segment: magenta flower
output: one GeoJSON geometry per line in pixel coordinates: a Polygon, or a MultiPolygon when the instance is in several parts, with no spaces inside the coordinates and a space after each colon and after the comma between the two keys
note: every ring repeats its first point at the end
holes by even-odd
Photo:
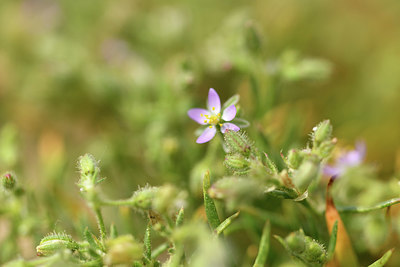
{"type": "Polygon", "coordinates": [[[356,149],[350,151],[346,153],[337,159],[335,165],[331,166],[329,165],[324,167],[323,172],[327,175],[331,177],[336,177],[342,175],[348,168],[357,166],[361,164],[365,156],[366,152],[366,146],[364,142],[357,142],[356,145],[356,149]]]}
{"type": "Polygon", "coordinates": [[[240,129],[237,125],[228,122],[235,118],[236,114],[236,108],[234,104],[227,107],[223,111],[221,117],[221,104],[219,96],[216,91],[212,88],[210,88],[208,96],[208,100],[207,105],[208,110],[199,108],[190,109],[188,112],[188,116],[199,124],[208,126],[198,138],[196,141],[198,143],[205,143],[211,140],[215,135],[217,131],[218,127],[223,134],[228,130],[239,131],[240,129]]]}

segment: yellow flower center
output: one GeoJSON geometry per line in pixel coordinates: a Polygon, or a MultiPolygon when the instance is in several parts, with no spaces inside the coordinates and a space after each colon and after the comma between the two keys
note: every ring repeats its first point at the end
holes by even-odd
{"type": "MultiPolygon", "coordinates": [[[[215,125],[219,124],[221,115],[219,112],[218,114],[214,114],[208,115],[201,114],[201,116],[205,118],[204,123],[210,124],[211,125],[215,125]]],[[[212,109],[215,110],[215,108],[212,109]]]]}

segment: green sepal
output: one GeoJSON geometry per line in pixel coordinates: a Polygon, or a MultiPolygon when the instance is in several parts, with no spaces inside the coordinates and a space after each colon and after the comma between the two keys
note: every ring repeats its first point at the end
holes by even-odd
{"type": "Polygon", "coordinates": [[[208,192],[209,187],[210,189],[210,174],[208,170],[204,176],[203,183],[203,193],[205,210],[208,221],[212,229],[214,230],[220,225],[220,221],[215,204],[213,200],[209,195],[208,192]]]}

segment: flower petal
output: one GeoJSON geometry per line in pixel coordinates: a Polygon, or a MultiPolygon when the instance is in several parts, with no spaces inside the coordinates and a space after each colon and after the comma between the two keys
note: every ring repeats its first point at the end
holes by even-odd
{"type": "Polygon", "coordinates": [[[215,136],[216,132],[216,128],[215,126],[211,126],[211,128],[209,127],[206,128],[203,132],[198,138],[196,141],[196,143],[205,143],[209,141],[215,136]]]}
{"type": "Polygon", "coordinates": [[[207,110],[199,108],[193,108],[195,109],[190,109],[187,113],[190,118],[200,124],[203,125],[208,124],[204,122],[206,120],[204,116],[205,115],[210,115],[210,112],[207,110]]]}
{"type": "Polygon", "coordinates": [[[342,174],[343,171],[340,168],[327,165],[323,169],[323,173],[328,176],[330,177],[337,176],[341,174],[342,174]]]}
{"type": "Polygon", "coordinates": [[[228,130],[237,131],[241,130],[240,129],[238,126],[232,123],[224,123],[221,128],[221,132],[224,133],[228,130]]]}
{"type": "Polygon", "coordinates": [[[228,107],[223,111],[222,118],[225,121],[230,121],[234,119],[236,115],[237,110],[236,109],[235,105],[232,105],[228,107]]]}
{"type": "Polygon", "coordinates": [[[221,110],[221,104],[219,96],[216,91],[212,88],[210,88],[208,96],[208,101],[207,106],[209,110],[216,114],[218,114],[221,110]]]}
{"type": "Polygon", "coordinates": [[[362,163],[363,160],[365,156],[366,150],[365,143],[360,142],[356,144],[356,149],[354,150],[352,150],[346,153],[338,159],[338,163],[344,166],[350,167],[352,166],[356,166],[362,163]]]}

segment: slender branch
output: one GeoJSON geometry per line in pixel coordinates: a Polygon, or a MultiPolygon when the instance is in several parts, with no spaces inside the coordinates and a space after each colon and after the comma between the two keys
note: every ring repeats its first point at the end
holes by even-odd
{"type": "Polygon", "coordinates": [[[385,208],[395,205],[400,203],[400,198],[395,198],[376,204],[375,206],[367,207],[359,207],[353,206],[337,207],[338,212],[343,213],[362,213],[369,212],[385,208]]]}

